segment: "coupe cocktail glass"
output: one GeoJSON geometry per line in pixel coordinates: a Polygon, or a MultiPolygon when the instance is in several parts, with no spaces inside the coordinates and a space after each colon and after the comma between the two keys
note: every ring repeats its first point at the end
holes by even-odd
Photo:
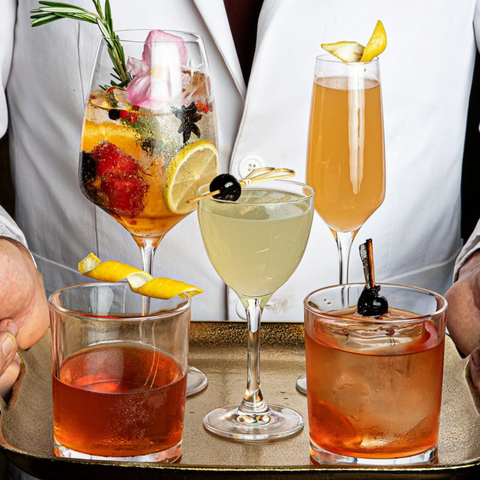
{"type": "MultiPolygon", "coordinates": [[[[217,140],[216,109],[212,93],[207,59],[201,37],[193,33],[132,30],[118,32],[121,49],[117,48],[113,52],[122,52],[123,58],[112,59],[112,52],[107,42],[102,38],[96,57],[83,125],[79,171],[79,182],[84,195],[125,227],[141,249],[143,270],[152,274],[154,256],[159,243],[168,231],[195,209],[194,205],[187,204],[186,200],[194,196],[198,188],[217,175],[217,140]]],[[[189,368],[188,394],[196,393],[206,386],[206,377],[197,369],[189,368]]]]}
{"type": "MultiPolygon", "coordinates": [[[[308,142],[307,165],[307,183],[315,189],[315,209],[331,230],[337,243],[339,263],[339,284],[348,283],[348,270],[351,245],[360,228],[383,202],[385,195],[384,137],[379,60],[375,59],[370,62],[345,63],[330,55],[323,55],[316,58],[308,142]]],[[[305,394],[305,375],[297,379],[297,388],[305,394]]]]}
{"type": "MultiPolygon", "coordinates": [[[[271,297],[292,275],[300,262],[307,244],[313,216],[313,189],[301,183],[277,180],[243,188],[241,197],[235,202],[209,198],[200,201],[198,213],[203,240],[212,265],[226,284],[236,292],[246,310],[248,334],[247,387],[241,404],[215,409],[204,417],[204,426],[213,433],[236,440],[245,441],[259,441],[272,440],[293,434],[303,427],[303,419],[299,413],[286,407],[265,403],[260,386],[260,347],[259,336],[262,311],[271,297]]],[[[198,191],[200,195],[209,191],[206,186],[198,191]]]]}
{"type": "Polygon", "coordinates": [[[349,284],[323,288],[312,293],[304,300],[308,404],[311,457],[319,463],[350,463],[370,465],[406,464],[430,462],[436,459],[442,390],[446,314],[447,304],[444,298],[434,292],[409,286],[381,284],[381,295],[388,300],[389,312],[377,318],[358,315],[356,303],[365,286],[364,284],[349,284]],[[345,298],[350,298],[349,306],[345,306],[345,298]]]}
{"type": "Polygon", "coordinates": [[[181,456],[185,408],[191,299],[176,297],[170,300],[151,299],[149,315],[142,315],[143,302],[141,296],[131,291],[127,283],[107,283],[99,282],[68,287],[52,294],[49,299],[51,324],[53,408],[55,450],[56,456],[73,458],[147,462],[173,462],[181,456]]]}

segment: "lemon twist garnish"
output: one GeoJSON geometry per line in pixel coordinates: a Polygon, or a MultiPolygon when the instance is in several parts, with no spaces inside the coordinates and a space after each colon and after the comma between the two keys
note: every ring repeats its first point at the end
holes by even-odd
{"type": "Polygon", "coordinates": [[[373,33],[365,48],[357,42],[351,41],[342,41],[334,43],[322,44],[321,47],[344,62],[366,62],[370,61],[381,54],[386,49],[387,43],[387,38],[385,29],[382,22],[378,20],[373,33]]]}
{"type": "Polygon", "coordinates": [[[165,300],[170,299],[176,296],[184,297],[186,295],[192,297],[204,291],[194,286],[177,280],[161,277],[154,278],[147,272],[117,261],[106,261],[102,262],[95,254],[91,253],[78,263],[78,269],[81,274],[93,279],[108,282],[118,282],[125,279],[129,284],[131,290],[142,295],[165,300]]]}

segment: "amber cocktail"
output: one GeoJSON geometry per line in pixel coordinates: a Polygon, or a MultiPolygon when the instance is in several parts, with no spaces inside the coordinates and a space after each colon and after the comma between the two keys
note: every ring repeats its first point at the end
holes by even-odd
{"type": "Polygon", "coordinates": [[[436,459],[440,416],[443,372],[446,302],[441,296],[429,291],[409,286],[381,285],[381,292],[388,300],[390,308],[388,313],[378,318],[359,315],[356,311],[356,302],[365,285],[348,285],[323,288],[309,295],[305,301],[305,329],[308,403],[311,453],[313,459],[318,462],[354,463],[375,465],[421,463],[436,459]],[[349,298],[351,307],[341,308],[345,298],[349,298]]]}
{"type": "Polygon", "coordinates": [[[96,283],[74,286],[56,292],[50,297],[52,337],[52,376],[55,452],[57,456],[74,458],[172,462],[180,457],[184,422],[187,376],[187,365],[190,300],[177,297],[168,301],[151,299],[149,316],[141,316],[142,297],[132,292],[127,284],[96,283]]]}

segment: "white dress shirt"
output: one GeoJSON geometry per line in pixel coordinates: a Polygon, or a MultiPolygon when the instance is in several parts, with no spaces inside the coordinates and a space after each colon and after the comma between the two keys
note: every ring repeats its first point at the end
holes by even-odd
{"type": "MultiPolygon", "coordinates": [[[[377,281],[414,284],[444,293],[451,283],[455,260],[463,245],[460,235],[460,185],[466,119],[476,48],[474,32],[480,28],[479,0],[442,1],[394,0],[388,2],[347,0],[265,0],[259,19],[256,51],[247,91],[222,0],[138,0],[133,8],[131,0],[115,0],[112,5],[115,28],[151,28],[194,31],[204,37],[211,71],[219,124],[220,169],[241,177],[250,163],[293,168],[301,182],[305,179],[306,146],[315,56],[322,54],[321,43],[352,39],[366,45],[378,18],[385,24],[389,44],[381,59],[386,151],[386,200],[360,230],[352,250],[350,280],[359,282],[363,279],[357,244],[373,238],[377,281]]],[[[31,29],[29,10],[38,6],[37,0],[3,0],[0,21],[0,61],[2,82],[6,89],[13,178],[16,189],[16,220],[25,235],[49,291],[86,280],[77,271],[77,262],[92,250],[103,260],[113,259],[140,266],[140,254],[130,235],[113,219],[89,202],[79,190],[77,176],[82,117],[99,33],[96,25],[66,20],[31,29]]],[[[196,217],[193,213],[168,233],[156,253],[155,276],[169,276],[197,285],[206,291],[194,299],[192,317],[205,320],[238,319],[243,315],[235,294],[228,290],[209,262],[203,246],[196,217]]],[[[273,297],[264,315],[265,320],[303,321],[303,298],[312,290],[338,281],[338,262],[334,237],[317,214],[305,256],[293,276],[273,297]]],[[[6,100],[0,92],[0,136],[7,127],[6,100]]],[[[93,10],[92,0],[74,0],[77,5],[93,10]]]]}

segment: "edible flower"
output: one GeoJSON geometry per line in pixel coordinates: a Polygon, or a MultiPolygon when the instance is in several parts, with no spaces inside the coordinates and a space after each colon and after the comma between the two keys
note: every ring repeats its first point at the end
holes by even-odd
{"type": "Polygon", "coordinates": [[[182,93],[182,84],[189,80],[190,76],[183,73],[182,65],[187,63],[188,55],[186,47],[182,38],[159,30],[153,30],[147,35],[141,60],[129,56],[127,63],[127,69],[133,78],[127,88],[127,98],[130,103],[147,109],[160,110],[171,103],[173,99],[182,93]]]}

